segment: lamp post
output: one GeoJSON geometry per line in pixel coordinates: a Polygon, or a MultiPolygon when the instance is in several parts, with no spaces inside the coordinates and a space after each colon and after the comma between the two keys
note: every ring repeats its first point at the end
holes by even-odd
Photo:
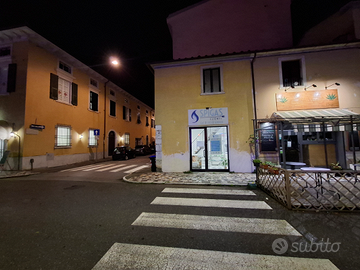
{"type": "MultiPolygon", "coordinates": [[[[106,120],[107,116],[106,112],[107,94],[107,84],[111,81],[108,79],[104,84],[104,124],[103,141],[103,159],[105,159],[106,155],[105,156],[106,148],[106,120]]],[[[120,65],[120,64],[119,60],[115,57],[111,56],[109,59],[111,65],[116,67],[120,65]]]]}
{"type": "Polygon", "coordinates": [[[21,144],[21,139],[20,135],[16,134],[18,133],[11,132],[11,136],[14,137],[12,136],[17,136],[19,138],[18,149],[18,171],[20,171],[20,155],[21,147],[20,142],[21,144]]]}

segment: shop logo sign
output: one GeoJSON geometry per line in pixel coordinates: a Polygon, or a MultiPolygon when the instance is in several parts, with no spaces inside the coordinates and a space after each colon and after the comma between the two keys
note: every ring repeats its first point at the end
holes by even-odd
{"type": "Polygon", "coordinates": [[[213,108],[209,109],[202,109],[188,110],[188,123],[190,126],[203,125],[219,125],[228,124],[228,112],[227,108],[213,108]]]}

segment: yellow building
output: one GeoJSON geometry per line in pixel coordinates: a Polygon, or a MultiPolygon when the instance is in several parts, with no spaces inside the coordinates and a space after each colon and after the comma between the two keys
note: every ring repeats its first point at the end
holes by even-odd
{"type": "Polygon", "coordinates": [[[268,1],[274,10],[267,9],[267,5],[258,8],[256,4],[231,1],[224,3],[212,0],[205,1],[174,13],[167,18],[173,42],[173,61],[151,64],[155,77],[155,106],[157,114],[156,139],[157,166],[164,171],[220,171],[253,172],[252,160],[257,157],[284,166],[327,166],[339,162],[344,169],[360,160],[359,151],[360,109],[359,74],[360,67],[359,40],[359,6],[357,2],[348,4],[322,24],[310,30],[301,41],[302,47],[291,48],[290,17],[286,16],[267,24],[257,18],[277,16],[275,11],[279,6],[285,14],[290,8],[290,1],[268,1]],[[249,39],[249,28],[256,39],[249,39]],[[254,9],[254,13],[247,13],[247,8],[254,9]],[[280,30],[287,34],[278,35],[280,30]],[[324,31],[333,28],[337,31],[324,31]],[[242,22],[243,14],[247,19],[242,22]],[[238,11],[232,14],[231,9],[238,11]]]}
{"type": "Polygon", "coordinates": [[[213,170],[218,171],[251,171],[250,149],[246,141],[253,132],[252,124],[250,120],[253,116],[250,63],[251,59],[249,55],[241,55],[233,56],[202,58],[191,60],[182,60],[152,65],[155,73],[155,103],[157,114],[156,136],[157,158],[157,166],[161,167],[163,171],[213,170]]]}
{"type": "Polygon", "coordinates": [[[9,169],[25,169],[57,166],[89,160],[101,159],[111,156],[113,149],[118,145],[128,145],[132,147],[139,144],[150,144],[154,139],[154,110],[96,72],[27,27],[23,27],[0,31],[0,151],[1,157],[6,150],[10,150],[9,169]]]}

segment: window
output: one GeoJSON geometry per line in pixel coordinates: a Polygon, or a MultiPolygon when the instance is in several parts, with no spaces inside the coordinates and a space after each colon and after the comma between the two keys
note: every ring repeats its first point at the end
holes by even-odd
{"type": "Polygon", "coordinates": [[[7,47],[1,47],[0,50],[0,57],[10,56],[11,54],[11,47],[9,46],[5,46],[7,47]]]}
{"type": "Polygon", "coordinates": [[[96,138],[94,134],[94,129],[89,129],[89,137],[88,135],[89,141],[88,140],[89,147],[97,146],[97,142],[96,138]]]}
{"type": "Polygon", "coordinates": [[[90,81],[90,85],[96,88],[98,88],[98,81],[94,79],[91,78],[90,81]]]}
{"type": "Polygon", "coordinates": [[[111,90],[110,89],[110,94],[111,96],[115,96],[115,91],[111,90]]]}
{"type": "Polygon", "coordinates": [[[139,111],[137,114],[137,124],[141,124],[141,116],[139,111]]]}
{"type": "Polygon", "coordinates": [[[218,93],[223,92],[222,89],[222,71],[221,67],[217,66],[218,67],[203,67],[201,68],[202,72],[202,93],[218,93]]]}
{"type": "Polygon", "coordinates": [[[111,100],[110,101],[110,116],[114,116],[115,118],[116,114],[116,102],[111,100]]]}
{"type": "Polygon", "coordinates": [[[67,126],[56,126],[55,131],[56,129],[55,142],[55,147],[60,148],[67,148],[71,147],[71,127],[67,126]]]}
{"type": "Polygon", "coordinates": [[[0,139],[0,159],[2,158],[4,153],[6,149],[6,140],[4,140],[0,139]]]}
{"type": "Polygon", "coordinates": [[[123,106],[123,119],[127,121],[131,121],[131,109],[130,109],[125,106],[123,106]]]}
{"type": "Polygon", "coordinates": [[[359,150],[360,142],[359,137],[359,133],[356,131],[352,131],[354,132],[349,132],[349,138],[348,136],[349,144],[349,150],[353,150],[353,144],[352,135],[354,138],[354,142],[355,150],[359,150]]]}
{"type": "Polygon", "coordinates": [[[129,133],[125,133],[124,136],[124,143],[125,145],[129,145],[130,143],[130,134],[129,133]]]}
{"type": "Polygon", "coordinates": [[[279,59],[280,77],[280,81],[281,87],[302,86],[306,83],[304,81],[305,75],[305,71],[304,58],[297,59],[291,58],[281,58],[283,59],[279,59]]]}
{"type": "Polygon", "coordinates": [[[98,111],[98,93],[91,91],[90,92],[90,100],[89,109],[93,111],[98,111]]]}
{"type": "Polygon", "coordinates": [[[77,106],[77,102],[78,100],[77,96],[78,90],[78,85],[69,81],[66,80],[56,75],[51,73],[50,76],[50,98],[56,100],[76,106],[77,106]]]}
{"type": "Polygon", "coordinates": [[[10,64],[8,63],[10,62],[6,61],[4,62],[0,62],[0,94],[6,94],[11,92],[15,92],[16,78],[17,64],[13,63],[14,64],[10,64]]]}
{"type": "Polygon", "coordinates": [[[72,70],[71,66],[68,65],[61,61],[59,61],[59,69],[60,69],[68,73],[72,74],[72,70]]]}
{"type": "Polygon", "coordinates": [[[146,116],[146,126],[149,126],[149,118],[150,117],[146,116]]]}
{"type": "Polygon", "coordinates": [[[137,109],[140,110],[140,106],[138,105],[137,104],[137,109]]]}
{"type": "Polygon", "coordinates": [[[155,120],[153,119],[151,119],[151,128],[155,128],[155,120]]]}

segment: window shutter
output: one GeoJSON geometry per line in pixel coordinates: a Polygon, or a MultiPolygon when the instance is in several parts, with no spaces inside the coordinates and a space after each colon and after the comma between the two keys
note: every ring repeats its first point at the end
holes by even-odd
{"type": "Polygon", "coordinates": [[[74,83],[72,83],[72,97],[71,104],[75,106],[79,105],[78,104],[78,85],[74,83]]]}
{"type": "Polygon", "coordinates": [[[16,82],[17,64],[15,63],[11,64],[9,64],[8,69],[7,87],[7,92],[15,92],[16,82]]]}
{"type": "Polygon", "coordinates": [[[131,109],[129,109],[129,121],[131,121],[131,109]]]}
{"type": "Polygon", "coordinates": [[[58,100],[58,76],[54,74],[51,73],[50,76],[50,98],[56,100],[58,100]]]}

